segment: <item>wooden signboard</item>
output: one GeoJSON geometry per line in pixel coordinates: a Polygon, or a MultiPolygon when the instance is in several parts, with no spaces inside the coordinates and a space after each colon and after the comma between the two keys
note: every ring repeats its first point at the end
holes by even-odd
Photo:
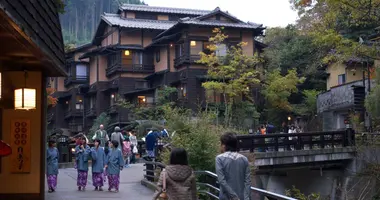
{"type": "Polygon", "coordinates": [[[11,142],[10,144],[12,148],[11,161],[11,173],[30,173],[31,169],[31,146],[30,141],[31,143],[30,128],[30,120],[22,119],[17,120],[11,120],[11,142]]]}

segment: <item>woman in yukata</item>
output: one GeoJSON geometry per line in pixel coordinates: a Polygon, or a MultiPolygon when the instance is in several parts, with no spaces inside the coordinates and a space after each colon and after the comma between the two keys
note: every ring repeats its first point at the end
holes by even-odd
{"type": "Polygon", "coordinates": [[[83,137],[82,139],[82,143],[81,145],[77,145],[75,149],[76,159],[78,176],[77,179],[77,183],[78,189],[79,191],[83,190],[84,191],[87,184],[88,170],[88,162],[91,152],[91,150],[89,146],[87,145],[86,138],[83,137]]]}
{"type": "Polygon", "coordinates": [[[46,171],[47,177],[47,182],[49,190],[47,191],[50,193],[55,191],[57,184],[58,167],[59,153],[57,148],[56,147],[56,143],[54,140],[50,140],[49,143],[49,147],[48,147],[46,155],[47,159],[47,173],[46,171]]]}
{"type": "Polygon", "coordinates": [[[114,140],[112,140],[110,144],[111,149],[107,156],[106,163],[106,167],[108,178],[109,186],[108,191],[110,191],[115,188],[115,192],[119,192],[120,175],[120,171],[123,169],[124,165],[122,152],[118,148],[118,141],[114,140]]]}
{"type": "Polygon", "coordinates": [[[105,160],[106,158],[104,150],[101,146],[100,148],[101,143],[100,139],[95,139],[94,142],[95,147],[92,147],[91,149],[92,165],[92,174],[93,186],[95,187],[95,191],[103,191],[102,187],[103,185],[103,175],[105,164],[105,160]]]}

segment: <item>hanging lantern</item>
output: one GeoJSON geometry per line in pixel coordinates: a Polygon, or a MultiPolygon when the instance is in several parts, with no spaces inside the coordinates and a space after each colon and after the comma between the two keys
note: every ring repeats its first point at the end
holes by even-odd
{"type": "Polygon", "coordinates": [[[14,105],[16,110],[25,110],[36,109],[36,89],[31,88],[27,88],[26,85],[27,72],[25,72],[25,87],[17,89],[15,89],[14,94],[14,105]]]}
{"type": "Polygon", "coordinates": [[[126,55],[124,56],[129,56],[130,55],[130,51],[129,50],[125,50],[124,54],[126,55]]]}

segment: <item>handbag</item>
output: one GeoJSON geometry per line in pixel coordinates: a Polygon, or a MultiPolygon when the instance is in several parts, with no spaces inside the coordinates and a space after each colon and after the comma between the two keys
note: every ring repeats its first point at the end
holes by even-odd
{"type": "Polygon", "coordinates": [[[168,197],[166,191],[166,173],[167,172],[163,171],[163,187],[160,194],[158,199],[161,200],[168,200],[168,197]]]}
{"type": "Polygon", "coordinates": [[[138,150],[136,146],[133,146],[133,148],[132,152],[135,154],[139,153],[138,152],[138,150]]]}

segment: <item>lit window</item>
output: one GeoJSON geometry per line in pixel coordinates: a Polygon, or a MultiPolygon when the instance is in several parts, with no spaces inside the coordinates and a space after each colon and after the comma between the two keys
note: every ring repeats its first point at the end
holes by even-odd
{"type": "Polygon", "coordinates": [[[139,105],[143,105],[146,104],[146,97],[144,96],[138,96],[138,103],[139,105]]]}

